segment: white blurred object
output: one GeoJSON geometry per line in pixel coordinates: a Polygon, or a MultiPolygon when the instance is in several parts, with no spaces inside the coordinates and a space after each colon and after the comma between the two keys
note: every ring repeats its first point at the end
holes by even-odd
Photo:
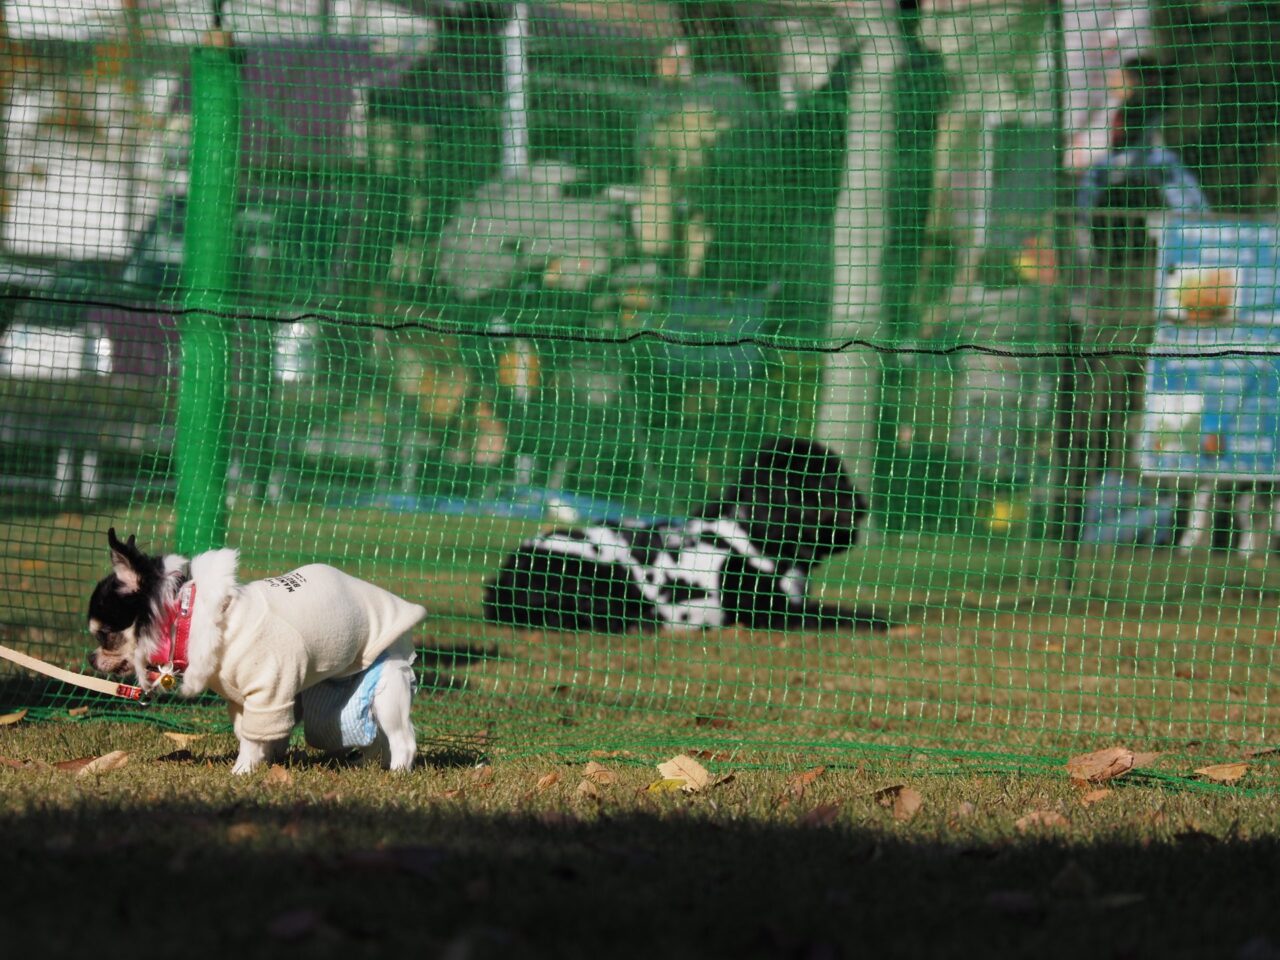
{"type": "Polygon", "coordinates": [[[567,502],[559,498],[549,498],[546,503],[544,516],[548,522],[559,525],[572,525],[578,523],[581,518],[579,512],[567,502]]]}
{"type": "MultiPolygon", "coordinates": [[[[0,375],[20,379],[49,380],[68,380],[78,378],[86,370],[86,362],[96,342],[92,343],[82,330],[57,328],[25,323],[14,323],[0,338],[0,375]]],[[[91,368],[96,369],[98,364],[96,358],[91,368]]]]}
{"type": "Polygon", "coordinates": [[[285,383],[294,383],[304,380],[316,371],[316,344],[319,334],[318,328],[314,324],[302,321],[297,321],[273,330],[273,372],[277,381],[285,383]]]}
{"type": "Polygon", "coordinates": [[[775,29],[780,38],[779,75],[779,91],[785,110],[795,110],[802,95],[812,93],[825,85],[831,71],[843,52],[840,33],[830,21],[806,20],[786,20],[775,23],[775,29]]]}

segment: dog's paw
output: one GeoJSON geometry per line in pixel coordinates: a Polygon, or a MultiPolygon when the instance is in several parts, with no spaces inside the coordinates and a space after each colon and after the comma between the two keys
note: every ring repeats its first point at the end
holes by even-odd
{"type": "Polygon", "coordinates": [[[406,754],[402,753],[398,754],[394,753],[386,767],[391,771],[395,772],[411,770],[414,764],[415,753],[412,751],[406,754]]]}
{"type": "Polygon", "coordinates": [[[372,745],[360,751],[362,762],[376,765],[393,772],[402,772],[412,770],[416,756],[416,745],[412,742],[391,744],[387,743],[385,738],[381,738],[372,745]]]}
{"type": "Polygon", "coordinates": [[[232,770],[233,775],[242,775],[250,773],[263,764],[274,755],[278,755],[282,752],[276,745],[247,740],[241,740],[239,753],[232,770]]]}

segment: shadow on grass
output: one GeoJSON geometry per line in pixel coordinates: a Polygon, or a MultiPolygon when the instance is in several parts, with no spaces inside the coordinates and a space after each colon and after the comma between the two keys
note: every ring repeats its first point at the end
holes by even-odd
{"type": "Polygon", "coordinates": [[[48,956],[172,951],[186,957],[380,956],[453,957],[793,957],[797,958],[970,956],[1087,957],[1212,956],[1256,960],[1277,955],[1280,936],[1274,881],[1280,846],[1274,839],[1220,841],[1202,835],[1154,845],[1107,842],[1073,846],[1049,839],[975,844],[908,841],[883,830],[752,823],[690,814],[489,816],[441,802],[419,812],[355,804],[337,808],[320,799],[290,806],[158,804],[123,815],[93,803],[58,813],[35,809],[0,814],[0,864],[6,880],[4,939],[10,955],[26,946],[48,956]]]}

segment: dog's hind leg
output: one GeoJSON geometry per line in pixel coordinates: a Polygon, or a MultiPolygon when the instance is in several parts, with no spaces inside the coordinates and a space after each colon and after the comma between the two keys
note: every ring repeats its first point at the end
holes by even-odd
{"type": "Polygon", "coordinates": [[[372,713],[379,732],[375,741],[365,752],[365,757],[377,757],[383,765],[391,770],[407,770],[412,767],[416,753],[416,741],[411,714],[414,677],[412,666],[412,653],[407,656],[392,656],[384,663],[372,703],[372,713]]]}

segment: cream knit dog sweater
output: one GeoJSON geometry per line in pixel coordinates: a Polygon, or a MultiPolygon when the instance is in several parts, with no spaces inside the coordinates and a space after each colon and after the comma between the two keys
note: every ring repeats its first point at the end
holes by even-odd
{"type": "Polygon", "coordinates": [[[190,563],[190,577],[198,584],[192,618],[190,661],[179,692],[192,697],[208,687],[227,700],[237,736],[263,743],[287,738],[296,722],[295,702],[302,691],[330,679],[346,677],[365,671],[385,651],[399,646],[407,657],[411,652],[410,631],[427,616],[424,608],[330,566],[314,563],[282,575],[239,585],[235,579],[237,556],[235,550],[218,550],[198,555],[190,563]]]}

